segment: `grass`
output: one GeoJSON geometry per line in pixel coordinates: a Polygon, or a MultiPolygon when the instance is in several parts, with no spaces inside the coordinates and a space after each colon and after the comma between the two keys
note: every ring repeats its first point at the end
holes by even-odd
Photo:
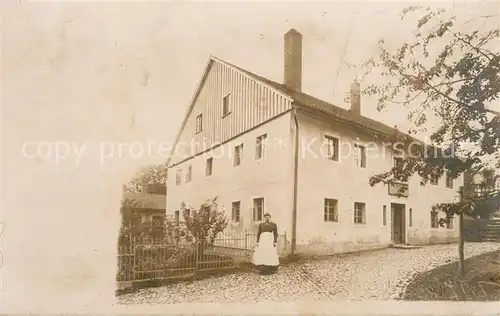
{"type": "Polygon", "coordinates": [[[461,279],[457,274],[458,262],[445,265],[417,275],[411,282],[402,296],[402,300],[423,301],[500,301],[500,251],[496,251],[487,253],[465,260],[465,276],[461,279]]]}

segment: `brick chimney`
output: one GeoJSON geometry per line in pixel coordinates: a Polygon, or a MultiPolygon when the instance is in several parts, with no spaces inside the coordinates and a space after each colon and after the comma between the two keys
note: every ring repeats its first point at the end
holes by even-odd
{"type": "Polygon", "coordinates": [[[298,91],[301,91],[302,75],[302,36],[299,32],[294,29],[290,29],[284,36],[284,85],[290,89],[298,91]]]}
{"type": "Polygon", "coordinates": [[[361,115],[361,99],[360,84],[356,81],[358,80],[353,80],[355,81],[351,84],[350,91],[350,103],[351,103],[350,107],[350,111],[359,115],[361,115]]]}

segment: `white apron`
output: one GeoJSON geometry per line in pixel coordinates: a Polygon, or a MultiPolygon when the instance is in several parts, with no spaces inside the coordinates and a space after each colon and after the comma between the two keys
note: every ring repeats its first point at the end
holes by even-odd
{"type": "Polygon", "coordinates": [[[255,250],[253,257],[253,264],[257,266],[263,265],[266,266],[279,266],[279,258],[277,252],[277,247],[274,247],[274,237],[273,233],[269,232],[261,232],[259,243],[255,250]]]}

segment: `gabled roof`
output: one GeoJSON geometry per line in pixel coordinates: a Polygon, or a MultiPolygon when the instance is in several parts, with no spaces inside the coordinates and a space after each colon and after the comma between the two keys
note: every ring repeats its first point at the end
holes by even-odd
{"type": "MultiPolygon", "coordinates": [[[[227,62],[214,56],[210,56],[194,96],[187,111],[183,122],[174,144],[173,151],[179,140],[181,134],[192,110],[213,62],[216,61],[232,68],[243,74],[280,93],[291,100],[294,104],[302,107],[328,114],[336,118],[364,129],[386,136],[393,135],[397,133],[410,138],[412,140],[420,142],[416,139],[399,131],[395,128],[389,126],[377,121],[355,113],[314,97],[305,93],[293,90],[288,88],[283,84],[278,83],[227,62]]],[[[171,158],[169,158],[167,164],[168,166],[171,158]]]]}
{"type": "Polygon", "coordinates": [[[305,93],[290,89],[283,84],[278,83],[253,73],[239,67],[223,61],[225,63],[254,78],[255,79],[275,88],[291,98],[298,105],[315,110],[330,114],[340,119],[379,133],[385,135],[389,135],[399,131],[395,128],[377,121],[350,111],[314,97],[305,93]]]}
{"type": "MultiPolygon", "coordinates": [[[[290,99],[290,101],[293,101],[291,97],[283,92],[277,85],[279,84],[261,77],[249,72],[229,63],[214,56],[210,55],[207,63],[205,67],[203,72],[202,77],[198,84],[189,106],[184,117],[181,127],[177,135],[172,148],[172,152],[174,151],[180,138],[181,134],[194,107],[196,101],[199,95],[213,63],[216,62],[221,63],[232,68],[246,76],[252,79],[257,81],[275,91],[281,94],[286,98],[290,99]]],[[[171,156],[167,159],[166,165],[169,166],[171,156]]]]}

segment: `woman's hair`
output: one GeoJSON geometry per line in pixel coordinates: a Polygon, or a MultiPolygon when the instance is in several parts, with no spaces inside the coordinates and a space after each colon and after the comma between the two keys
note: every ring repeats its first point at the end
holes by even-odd
{"type": "Polygon", "coordinates": [[[271,217],[270,213],[266,213],[265,212],[264,217],[268,216],[271,217]]]}

